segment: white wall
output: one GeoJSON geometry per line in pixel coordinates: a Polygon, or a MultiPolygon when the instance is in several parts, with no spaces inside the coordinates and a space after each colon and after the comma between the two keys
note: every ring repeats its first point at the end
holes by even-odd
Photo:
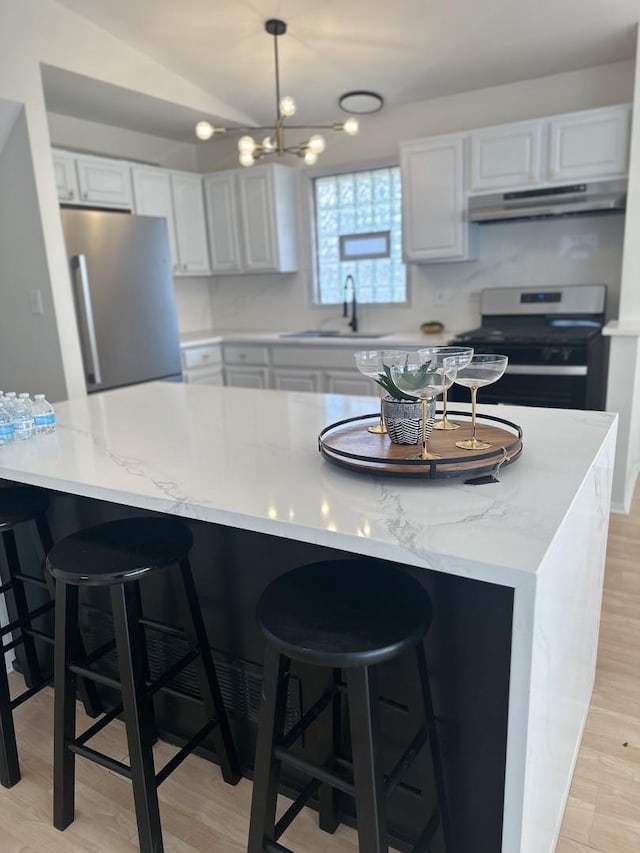
{"type": "Polygon", "coordinates": [[[6,391],[45,393],[49,400],[56,401],[65,398],[66,389],[54,316],[50,283],[42,235],[42,226],[27,135],[27,128],[24,110],[20,109],[0,155],[0,256],[1,262],[0,295],[0,388],[6,391]],[[32,315],[29,295],[32,289],[41,291],[44,315],[32,315]]]}
{"type": "Polygon", "coordinates": [[[101,155],[146,162],[166,168],[190,171],[198,171],[196,145],[95,122],[49,112],[47,117],[52,146],[101,155]]]}

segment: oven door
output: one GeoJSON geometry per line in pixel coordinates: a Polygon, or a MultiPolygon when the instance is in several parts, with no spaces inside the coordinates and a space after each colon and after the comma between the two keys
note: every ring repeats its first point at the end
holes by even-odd
{"type": "MultiPolygon", "coordinates": [[[[555,365],[509,364],[506,372],[499,381],[479,389],[479,403],[521,405],[556,408],[587,409],[587,365],[555,365]]],[[[455,384],[447,394],[453,402],[469,402],[469,390],[455,384]]]]}

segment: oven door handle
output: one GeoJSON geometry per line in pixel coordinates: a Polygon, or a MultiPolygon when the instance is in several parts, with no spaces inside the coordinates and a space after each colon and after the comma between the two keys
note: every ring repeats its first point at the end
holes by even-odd
{"type": "Polygon", "coordinates": [[[508,364],[506,373],[510,375],[533,376],[570,376],[574,377],[587,375],[588,370],[586,365],[542,365],[520,364],[508,364]]]}

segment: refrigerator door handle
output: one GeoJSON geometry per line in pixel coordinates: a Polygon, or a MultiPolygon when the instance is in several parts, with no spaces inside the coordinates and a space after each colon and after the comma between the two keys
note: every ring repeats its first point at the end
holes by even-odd
{"type": "Polygon", "coordinates": [[[79,273],[80,289],[80,297],[78,301],[82,308],[82,313],[85,326],[89,353],[89,366],[88,381],[98,386],[102,381],[93,313],[86,260],[85,254],[78,254],[71,258],[72,271],[79,273]]]}

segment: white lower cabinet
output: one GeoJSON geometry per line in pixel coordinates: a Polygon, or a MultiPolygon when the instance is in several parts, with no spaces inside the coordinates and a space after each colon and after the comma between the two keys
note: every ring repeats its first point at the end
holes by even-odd
{"type": "Polygon", "coordinates": [[[224,385],[224,375],[222,357],[222,350],[220,344],[202,344],[204,345],[187,346],[183,345],[182,352],[183,381],[190,384],[202,384],[218,386],[224,385]]]}
{"type": "Polygon", "coordinates": [[[269,369],[265,367],[251,366],[247,366],[225,365],[225,385],[247,388],[252,388],[265,389],[270,387],[269,369]]]}
{"type": "Polygon", "coordinates": [[[324,389],[324,379],[322,371],[316,370],[277,368],[273,368],[273,387],[278,390],[302,392],[322,392],[324,389]]]}
{"type": "Polygon", "coordinates": [[[327,393],[364,396],[376,395],[376,387],[373,381],[368,379],[358,372],[342,371],[327,371],[326,376],[326,384],[325,389],[327,393]]]}

